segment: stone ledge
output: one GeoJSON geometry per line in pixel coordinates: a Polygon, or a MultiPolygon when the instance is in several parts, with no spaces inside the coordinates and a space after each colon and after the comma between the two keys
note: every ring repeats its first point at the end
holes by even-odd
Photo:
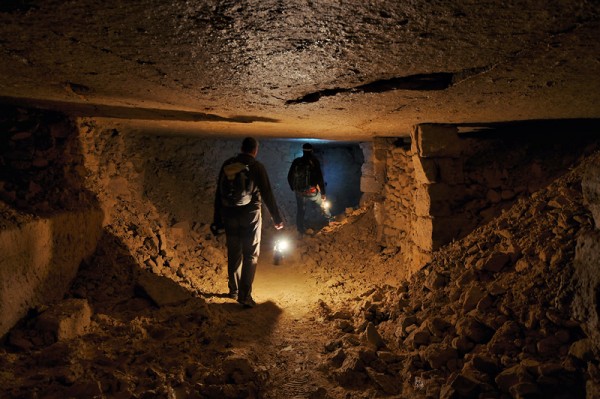
{"type": "Polygon", "coordinates": [[[61,299],[75,276],[82,261],[93,254],[101,234],[103,214],[99,209],[89,209],[85,211],[60,213],[48,218],[33,220],[19,226],[0,231],[0,251],[3,255],[0,259],[0,336],[4,336],[29,310],[43,304],[51,304],[61,299]]]}
{"type": "Polygon", "coordinates": [[[53,341],[62,341],[75,338],[85,333],[91,324],[92,311],[88,302],[84,299],[78,299],[72,298],[61,302],[52,307],[40,315],[37,319],[36,326],[43,336],[47,334],[51,336],[53,341]]]}

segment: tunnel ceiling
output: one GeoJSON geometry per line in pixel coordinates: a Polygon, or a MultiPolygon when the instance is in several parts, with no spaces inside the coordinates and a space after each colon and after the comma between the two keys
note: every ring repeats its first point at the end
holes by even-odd
{"type": "Polygon", "coordinates": [[[589,0],[537,1],[321,0],[217,0],[213,1],[155,0],[3,0],[0,5],[0,95],[2,102],[62,110],[71,114],[105,118],[110,123],[168,132],[225,135],[246,135],[364,140],[377,136],[401,136],[409,134],[411,126],[420,123],[473,123],[537,119],[600,118],[600,2],[589,0]]]}

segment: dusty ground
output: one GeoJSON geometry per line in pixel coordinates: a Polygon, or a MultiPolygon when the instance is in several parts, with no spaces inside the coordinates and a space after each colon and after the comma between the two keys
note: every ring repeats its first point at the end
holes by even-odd
{"type": "MultiPolygon", "coordinates": [[[[332,397],[346,397],[345,390],[327,379],[325,346],[335,337],[336,329],[326,318],[325,301],[331,305],[342,302],[363,289],[362,285],[346,284],[344,290],[333,292],[341,284],[341,279],[331,277],[327,265],[301,261],[312,248],[318,248],[318,238],[309,237],[302,241],[292,239],[292,250],[280,265],[274,265],[268,237],[264,241],[264,248],[254,286],[255,308],[246,309],[224,295],[227,291],[225,268],[203,284],[200,275],[192,295],[182,303],[157,306],[138,285],[140,270],[120,240],[113,235],[106,234],[95,257],[89,265],[83,267],[69,296],[87,298],[95,313],[86,335],[74,340],[53,343],[56,338],[41,330],[34,316],[11,333],[10,343],[2,351],[4,393],[9,397],[259,397],[271,398],[292,397],[324,397],[325,391],[332,397]]],[[[364,392],[357,392],[347,397],[364,397],[364,392]]],[[[178,291],[173,285],[166,290],[178,291]]]]}

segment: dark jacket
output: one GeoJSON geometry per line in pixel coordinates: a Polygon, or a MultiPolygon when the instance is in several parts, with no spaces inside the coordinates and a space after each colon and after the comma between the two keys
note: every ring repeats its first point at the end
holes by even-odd
{"type": "Polygon", "coordinates": [[[223,225],[222,217],[229,214],[234,215],[241,210],[246,210],[250,211],[260,209],[263,200],[272,217],[274,223],[279,224],[283,222],[274,197],[268,176],[264,165],[248,154],[241,153],[236,156],[226,161],[220,169],[219,176],[217,180],[217,189],[215,193],[214,210],[214,223],[219,226],[223,225]],[[251,179],[254,183],[254,188],[250,204],[232,209],[228,209],[222,203],[219,193],[218,185],[222,175],[224,173],[223,166],[234,159],[248,165],[249,173],[251,179]]]}
{"type": "Polygon", "coordinates": [[[311,182],[311,186],[318,187],[322,195],[326,195],[326,190],[323,176],[319,160],[310,152],[304,152],[302,157],[297,158],[293,161],[288,173],[287,177],[290,188],[294,191],[293,182],[293,178],[295,166],[299,163],[310,162],[312,165],[310,177],[311,182]]]}

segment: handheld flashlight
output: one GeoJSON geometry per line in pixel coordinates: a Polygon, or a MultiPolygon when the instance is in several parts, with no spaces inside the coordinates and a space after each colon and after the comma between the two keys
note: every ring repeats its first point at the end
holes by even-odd
{"type": "Polygon", "coordinates": [[[284,254],[289,248],[289,242],[288,240],[284,238],[279,238],[281,239],[276,240],[274,247],[274,258],[273,260],[275,265],[279,265],[282,262],[284,254]]]}
{"type": "Polygon", "coordinates": [[[330,201],[324,201],[322,204],[323,209],[326,210],[330,209],[331,208],[331,204],[330,201]]]}

